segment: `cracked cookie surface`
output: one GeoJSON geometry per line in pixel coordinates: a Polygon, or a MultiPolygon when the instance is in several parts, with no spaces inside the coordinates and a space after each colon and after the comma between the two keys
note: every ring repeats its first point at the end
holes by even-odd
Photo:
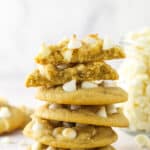
{"type": "Polygon", "coordinates": [[[68,67],[63,69],[59,69],[53,65],[50,64],[45,66],[40,66],[39,69],[34,70],[32,73],[27,76],[26,81],[25,83],[27,87],[35,87],[39,86],[50,87],[60,85],[65,83],[69,81],[74,79],[78,81],[79,82],[83,81],[102,80],[116,80],[118,79],[118,75],[117,72],[108,65],[103,62],[93,62],[95,63],[81,64],[80,64],[68,67]]]}
{"type": "MultiPolygon", "coordinates": [[[[96,42],[88,42],[83,39],[84,40],[81,40],[77,47],[70,48],[68,45],[72,39],[68,39],[64,40],[57,44],[48,46],[44,45],[39,53],[35,58],[36,63],[41,64],[60,64],[77,63],[81,63],[97,61],[109,60],[111,59],[124,58],[125,56],[124,52],[123,52],[121,47],[117,46],[114,45],[114,46],[105,50],[103,48],[103,44],[104,44],[103,40],[99,38],[97,34],[93,35],[89,35],[85,38],[89,38],[96,42]],[[67,53],[67,57],[66,59],[66,55],[67,53]]],[[[75,40],[77,39],[75,38],[74,38],[75,40]]]]}

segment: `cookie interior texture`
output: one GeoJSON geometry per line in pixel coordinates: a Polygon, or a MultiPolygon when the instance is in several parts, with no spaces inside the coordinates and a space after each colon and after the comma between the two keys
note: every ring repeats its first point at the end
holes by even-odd
{"type": "Polygon", "coordinates": [[[79,82],[85,81],[102,80],[116,80],[118,79],[118,75],[117,72],[108,65],[103,62],[95,62],[93,63],[83,64],[79,64],[63,69],[58,69],[54,66],[51,64],[44,66],[41,65],[39,68],[41,68],[35,70],[30,74],[27,76],[26,81],[25,83],[27,87],[36,87],[40,86],[51,87],[64,84],[65,83],[74,79],[75,80],[79,82]]]}
{"type": "Polygon", "coordinates": [[[39,88],[36,94],[36,98],[42,100],[52,103],[64,104],[83,105],[101,105],[117,103],[122,102],[128,101],[127,100],[128,97],[126,92],[122,89],[118,87],[101,87],[86,89],[79,89],[75,91],[71,92],[66,92],[60,87],[53,88],[49,88],[41,87],[43,88],[39,88]]]}
{"type": "Polygon", "coordinates": [[[98,37],[98,35],[94,34],[96,35],[90,35],[87,37],[93,38],[95,41],[96,42],[91,44],[86,42],[83,40],[85,39],[81,40],[81,47],[74,49],[73,50],[71,59],[69,61],[64,58],[64,52],[68,51],[69,49],[68,47],[69,39],[61,41],[60,43],[53,45],[48,45],[50,46],[43,45],[42,49],[38,55],[35,58],[36,63],[41,64],[60,64],[67,63],[65,64],[72,63],[83,63],[87,62],[100,61],[113,59],[124,58],[125,56],[124,52],[123,52],[121,47],[116,45],[106,50],[103,49],[103,44],[104,44],[102,39],[98,37]],[[46,53],[45,51],[46,49],[46,53]]]}
{"type": "MultiPolygon", "coordinates": [[[[70,148],[90,148],[103,147],[111,144],[117,140],[117,136],[115,132],[109,127],[95,126],[89,126],[91,125],[84,127],[71,127],[77,131],[77,136],[75,139],[71,139],[65,138],[60,133],[59,135],[59,136],[54,137],[52,133],[56,126],[49,122],[50,121],[43,120],[39,120],[40,125],[41,123],[42,128],[41,130],[33,131],[32,128],[35,122],[33,121],[31,122],[25,127],[24,132],[25,135],[32,138],[40,143],[44,144],[45,145],[49,145],[53,147],[70,148]]],[[[63,127],[59,127],[60,128],[60,132],[61,133],[63,129],[65,128],[63,127]]],[[[56,127],[58,128],[58,126],[56,127]]]]}

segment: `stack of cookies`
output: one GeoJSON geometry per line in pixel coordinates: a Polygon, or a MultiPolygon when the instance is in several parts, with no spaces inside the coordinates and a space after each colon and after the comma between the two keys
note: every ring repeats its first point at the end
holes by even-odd
{"type": "Polygon", "coordinates": [[[114,150],[114,148],[110,145],[117,140],[117,134],[113,131],[111,127],[128,127],[128,122],[120,109],[114,106],[115,103],[123,102],[127,100],[127,93],[113,84],[113,80],[118,80],[118,73],[103,61],[106,60],[124,58],[125,56],[120,47],[113,44],[108,40],[103,40],[96,34],[92,34],[79,41],[75,35],[70,39],[65,39],[54,45],[46,46],[44,43],[40,52],[35,58],[35,60],[38,65],[37,69],[32,72],[26,79],[26,87],[39,87],[35,98],[45,101],[46,103],[35,111],[32,121],[25,127],[24,132],[25,135],[37,141],[37,143],[33,145],[28,149],[35,150],[76,149],[87,150],[85,149],[114,150]]]}

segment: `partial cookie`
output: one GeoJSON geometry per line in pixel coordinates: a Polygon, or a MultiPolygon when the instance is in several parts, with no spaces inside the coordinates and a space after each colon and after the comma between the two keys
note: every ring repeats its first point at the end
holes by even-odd
{"type": "MultiPolygon", "coordinates": [[[[0,98],[0,134],[7,133],[11,132],[17,129],[22,128],[30,121],[30,114],[25,111],[25,107],[21,107],[19,108],[9,105],[7,101],[3,98],[0,98]]],[[[26,109],[27,111],[27,108],[26,109]]]]}
{"type": "Polygon", "coordinates": [[[115,132],[109,127],[88,126],[77,126],[69,128],[64,127],[62,126],[56,125],[51,122],[51,123],[46,120],[34,120],[31,122],[25,127],[24,132],[25,135],[32,138],[37,141],[43,144],[52,146],[53,147],[58,147],[71,149],[72,148],[90,148],[103,147],[111,144],[117,140],[117,136],[115,132]]]}
{"type": "Polygon", "coordinates": [[[79,106],[75,105],[67,106],[55,104],[49,104],[51,105],[46,105],[41,107],[35,111],[35,116],[36,116],[40,118],[51,120],[61,121],[68,122],[74,122],[83,124],[87,124],[103,126],[122,127],[127,127],[128,125],[128,121],[120,110],[115,108],[111,105],[105,106],[79,106]]]}
{"type": "MultiPolygon", "coordinates": [[[[95,63],[81,64],[80,64],[73,66],[68,67],[63,69],[59,69],[51,64],[43,66],[42,65],[39,67],[39,71],[38,69],[34,71],[29,75],[28,76],[25,83],[27,87],[31,87],[42,86],[50,87],[63,84],[69,81],[74,79],[78,81],[84,81],[103,80],[116,80],[118,79],[118,75],[117,72],[108,65],[103,62],[93,62],[95,63]]],[[[63,65],[62,67],[64,67],[63,65]]]]}
{"type": "Polygon", "coordinates": [[[0,134],[4,133],[8,133],[20,128],[23,128],[29,120],[29,116],[27,116],[24,112],[17,108],[12,106],[3,106],[1,107],[0,108],[0,134]]]}
{"type": "MultiPolygon", "coordinates": [[[[36,150],[34,149],[41,150],[73,150],[75,149],[71,149],[57,148],[53,147],[44,145],[39,143],[36,143],[31,146],[29,146],[27,150],[36,150]]],[[[114,147],[110,146],[106,146],[104,147],[95,148],[89,149],[81,149],[80,147],[80,150],[115,150],[114,147]]]]}
{"type": "Polygon", "coordinates": [[[36,94],[36,98],[42,100],[52,103],[63,104],[82,105],[100,105],[117,103],[127,101],[128,96],[126,92],[120,88],[118,87],[100,87],[85,89],[79,89],[75,91],[71,92],[67,92],[62,89],[61,87],[51,88],[46,88],[42,87],[44,88],[39,88],[39,89],[36,94]]]}
{"type": "Polygon", "coordinates": [[[62,41],[56,45],[53,45],[47,46],[44,44],[38,55],[35,58],[36,63],[41,64],[60,64],[77,63],[81,63],[98,61],[107,60],[111,59],[124,58],[125,56],[124,52],[123,52],[121,47],[115,45],[111,45],[110,43],[99,38],[97,34],[93,35],[89,35],[84,39],[82,41],[78,40],[74,35],[72,39],[67,39],[62,41]],[[107,46],[106,44],[107,42],[107,46]]]}

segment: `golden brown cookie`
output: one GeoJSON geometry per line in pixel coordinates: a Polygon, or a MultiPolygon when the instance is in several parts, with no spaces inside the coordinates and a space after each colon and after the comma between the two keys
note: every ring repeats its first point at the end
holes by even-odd
{"type": "Polygon", "coordinates": [[[0,99],[0,134],[7,133],[11,132],[17,129],[22,128],[30,121],[30,116],[29,114],[25,112],[23,108],[19,108],[9,105],[8,102],[1,98],[0,99]]]}
{"type": "MultiPolygon", "coordinates": [[[[53,147],[44,145],[39,143],[37,143],[33,144],[33,145],[28,147],[27,150],[36,150],[34,149],[43,150],[52,150],[50,149],[57,150],[73,150],[75,149],[71,149],[57,148],[53,147]]],[[[107,146],[103,147],[89,149],[79,149],[82,150],[115,150],[114,147],[110,146],[107,146]]]]}
{"type": "Polygon", "coordinates": [[[128,121],[125,117],[121,111],[121,110],[113,108],[112,110],[111,107],[103,106],[107,109],[105,109],[107,115],[105,116],[102,115],[104,114],[101,114],[102,107],[100,106],[72,106],[74,105],[68,106],[51,104],[50,105],[46,105],[42,106],[36,110],[34,115],[40,118],[51,120],[61,121],[68,122],[74,122],[83,124],[87,124],[103,126],[122,127],[127,127],[128,125],[128,121]]]}
{"type": "Polygon", "coordinates": [[[42,87],[44,88],[39,88],[39,89],[36,94],[36,98],[42,100],[52,103],[63,104],[82,105],[100,105],[117,103],[126,101],[128,97],[127,93],[125,91],[118,87],[101,87],[86,89],[79,89],[75,91],[71,92],[65,92],[61,87],[51,88],[46,88],[42,87]]]}
{"type": "Polygon", "coordinates": [[[25,83],[27,87],[35,87],[39,86],[50,87],[63,84],[69,81],[74,79],[78,81],[79,82],[84,81],[103,80],[116,80],[118,79],[118,75],[117,72],[108,65],[103,62],[96,62],[92,63],[84,64],[80,64],[73,66],[71,66],[61,70],[54,66],[50,64],[49,65],[41,66],[40,65],[39,70],[37,69],[34,71],[29,75],[28,75],[25,83]]]}
{"type": "Polygon", "coordinates": [[[109,127],[88,126],[76,126],[71,128],[67,128],[62,126],[57,126],[52,123],[51,123],[46,120],[39,120],[39,118],[37,122],[37,120],[34,120],[27,125],[24,130],[24,134],[29,137],[30,137],[39,142],[45,145],[49,145],[53,147],[70,148],[68,149],[75,148],[90,148],[103,147],[111,144],[117,140],[117,136],[115,132],[109,127]]]}
{"type": "Polygon", "coordinates": [[[71,39],[67,39],[55,45],[52,45],[48,46],[44,45],[39,53],[35,58],[36,63],[41,64],[59,64],[78,63],[82,63],[89,62],[106,60],[113,59],[124,58],[125,56],[124,52],[123,52],[121,47],[117,46],[112,47],[105,50],[103,48],[103,40],[99,38],[97,34],[93,35],[90,35],[81,41],[77,40],[75,36],[71,39]]]}

